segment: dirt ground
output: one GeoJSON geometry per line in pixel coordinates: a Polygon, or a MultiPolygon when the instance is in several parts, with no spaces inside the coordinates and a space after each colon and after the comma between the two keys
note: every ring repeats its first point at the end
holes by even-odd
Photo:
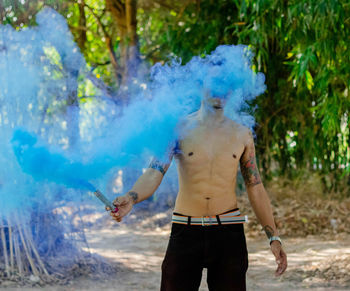
{"type": "MultiPolygon", "coordinates": [[[[247,290],[282,290],[286,291],[307,290],[350,290],[350,235],[336,235],[332,237],[310,236],[306,238],[284,238],[284,245],[288,258],[289,265],[285,274],[280,277],[275,277],[274,272],[276,265],[264,236],[252,238],[248,235],[250,231],[246,229],[249,258],[249,266],[247,274],[247,290]]],[[[145,223],[128,224],[100,223],[87,230],[87,238],[91,252],[98,254],[106,258],[117,267],[117,273],[108,280],[100,280],[92,279],[88,276],[75,279],[65,286],[54,285],[40,288],[7,287],[4,281],[0,286],[0,290],[51,290],[55,291],[84,290],[150,291],[159,290],[160,280],[160,267],[167,245],[170,229],[169,223],[159,227],[150,227],[145,223]]],[[[206,283],[206,273],[204,269],[200,291],[208,290],[206,283]]]]}

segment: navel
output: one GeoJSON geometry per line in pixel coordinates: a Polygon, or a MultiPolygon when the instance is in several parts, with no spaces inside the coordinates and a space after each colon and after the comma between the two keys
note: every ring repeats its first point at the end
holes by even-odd
{"type": "Polygon", "coordinates": [[[233,153],[233,158],[237,158],[238,157],[234,154],[233,153]]]}
{"type": "Polygon", "coordinates": [[[193,154],[193,152],[191,152],[187,154],[189,155],[187,156],[192,156],[193,154]]]}

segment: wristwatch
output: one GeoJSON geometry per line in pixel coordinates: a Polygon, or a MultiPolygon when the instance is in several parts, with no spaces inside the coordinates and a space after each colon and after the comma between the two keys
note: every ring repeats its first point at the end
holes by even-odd
{"type": "Polygon", "coordinates": [[[274,242],[275,240],[279,241],[282,246],[282,242],[279,236],[273,236],[269,238],[270,246],[273,240],[274,242]]]}

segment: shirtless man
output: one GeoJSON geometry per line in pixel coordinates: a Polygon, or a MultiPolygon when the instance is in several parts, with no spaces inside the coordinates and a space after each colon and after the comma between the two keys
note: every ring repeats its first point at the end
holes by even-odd
{"type": "Polygon", "coordinates": [[[246,273],[248,266],[248,257],[243,224],[244,220],[239,211],[235,191],[237,173],[239,161],[251,205],[269,240],[271,249],[278,265],[275,275],[280,276],[287,268],[287,259],[275,225],[269,198],[261,181],[256,163],[254,142],[251,130],[225,117],[223,111],[226,100],[222,98],[212,97],[208,92],[202,101],[201,108],[185,120],[180,127],[186,131],[186,135],[182,137],[170,155],[168,163],[164,164],[156,160],[152,161],[149,167],[139,178],[128,193],[115,199],[114,203],[120,210],[116,213],[111,213],[113,219],[119,222],[130,212],[134,204],[149,198],[156,191],[174,156],[177,163],[179,180],[179,191],[175,206],[171,234],[166,254],[162,266],[162,274],[161,291],[192,291],[199,289],[203,268],[208,268],[207,279],[209,290],[215,291],[246,290],[246,273]]]}

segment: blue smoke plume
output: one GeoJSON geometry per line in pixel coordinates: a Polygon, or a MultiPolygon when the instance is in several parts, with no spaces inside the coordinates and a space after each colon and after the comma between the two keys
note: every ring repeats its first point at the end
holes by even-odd
{"type": "MultiPolygon", "coordinates": [[[[11,141],[15,155],[24,172],[29,174],[37,181],[51,181],[68,186],[68,187],[92,191],[96,190],[91,184],[86,181],[95,178],[96,172],[96,165],[90,166],[70,161],[62,154],[50,152],[46,147],[35,146],[37,143],[37,138],[26,131],[16,130],[11,141]]],[[[103,166],[107,168],[112,167],[105,163],[103,166]]]]}
{"type": "Polygon", "coordinates": [[[79,106],[67,106],[69,99],[83,86],[88,82],[84,76],[86,69],[86,64],[75,43],[63,17],[54,11],[46,8],[37,15],[37,27],[16,31],[8,26],[0,26],[0,98],[2,105],[0,114],[1,140],[0,158],[11,170],[2,172],[0,177],[6,184],[18,181],[16,188],[22,195],[12,195],[10,187],[1,187],[0,204],[4,206],[15,205],[27,195],[33,197],[39,198],[44,194],[37,190],[38,185],[53,185],[48,183],[53,182],[77,189],[94,189],[88,181],[102,185],[106,183],[107,176],[117,168],[129,167],[142,168],[152,155],[164,160],[169,149],[182,133],[178,132],[176,125],[189,114],[199,109],[204,92],[208,91],[212,96],[228,98],[224,114],[235,121],[252,129],[255,123],[253,116],[247,113],[247,103],[265,91],[264,74],[254,72],[251,68],[253,55],[246,45],[230,45],[221,46],[205,57],[195,57],[185,65],[177,59],[166,65],[156,64],[150,69],[150,81],[141,84],[143,89],[137,96],[133,96],[131,104],[123,108],[106,98],[98,98],[102,93],[95,87],[96,98],[79,106]]]}

